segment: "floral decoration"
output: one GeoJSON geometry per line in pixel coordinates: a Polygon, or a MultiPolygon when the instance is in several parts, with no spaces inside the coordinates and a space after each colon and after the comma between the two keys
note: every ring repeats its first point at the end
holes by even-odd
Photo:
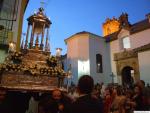
{"type": "Polygon", "coordinates": [[[47,59],[47,63],[50,67],[54,67],[57,66],[57,58],[54,56],[49,56],[47,59]]]}
{"type": "Polygon", "coordinates": [[[12,52],[11,59],[12,60],[16,63],[20,63],[22,60],[22,53],[20,52],[14,52],[13,54],[12,52]]]}
{"type": "Polygon", "coordinates": [[[27,66],[20,64],[6,63],[8,64],[0,64],[0,72],[4,72],[2,71],[9,72],[22,72],[24,74],[39,75],[54,76],[58,76],[56,77],[63,76],[67,76],[63,69],[58,67],[38,67],[37,65],[27,66]]]}
{"type": "Polygon", "coordinates": [[[47,76],[54,76],[58,77],[63,76],[61,77],[66,76],[67,76],[67,75],[63,69],[61,67],[57,66],[57,61],[58,61],[56,57],[55,56],[51,56],[47,57],[46,61],[48,65],[47,67],[47,65],[43,65],[35,64],[31,63],[31,65],[27,65],[23,63],[19,63],[22,61],[23,54],[20,52],[16,52],[14,53],[13,53],[7,57],[6,58],[5,62],[2,64],[0,64],[0,73],[4,72],[8,72],[21,73],[27,75],[33,75],[38,76],[38,75],[42,76],[46,75],[47,76]],[[18,61],[20,62],[18,63],[16,63],[13,61],[18,61]]]}

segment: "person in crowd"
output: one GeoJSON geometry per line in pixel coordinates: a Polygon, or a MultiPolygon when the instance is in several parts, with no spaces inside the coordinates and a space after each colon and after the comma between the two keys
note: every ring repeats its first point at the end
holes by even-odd
{"type": "MultiPolygon", "coordinates": [[[[31,96],[27,93],[22,92],[18,91],[7,91],[7,94],[5,91],[3,92],[5,96],[4,97],[0,96],[1,100],[2,99],[1,103],[2,102],[0,106],[0,113],[25,113],[28,108],[28,104],[30,97],[31,96]]],[[[2,93],[1,90],[0,92],[2,93]]]]}
{"type": "Polygon", "coordinates": [[[126,97],[125,104],[124,105],[125,113],[132,113],[133,112],[133,108],[132,104],[133,102],[132,101],[133,91],[131,90],[127,90],[125,95],[126,97]]]}
{"type": "Polygon", "coordinates": [[[32,92],[30,93],[31,95],[28,106],[28,111],[27,109],[25,113],[38,113],[38,107],[39,97],[40,97],[38,92],[34,92],[33,94],[32,92]]]}
{"type": "Polygon", "coordinates": [[[77,91],[77,87],[73,87],[72,89],[73,89],[71,93],[68,93],[68,95],[74,102],[79,96],[77,91]]]}
{"type": "Polygon", "coordinates": [[[110,109],[112,101],[112,89],[108,87],[108,88],[105,89],[103,100],[104,102],[104,113],[110,113],[110,109]]]}
{"type": "Polygon", "coordinates": [[[103,104],[103,99],[102,99],[100,90],[98,90],[94,89],[92,93],[92,96],[99,100],[101,103],[102,101],[102,106],[103,104]]]}
{"type": "Polygon", "coordinates": [[[4,102],[6,95],[6,91],[4,89],[0,89],[0,113],[7,113],[7,108],[6,110],[4,102]]]}
{"type": "Polygon", "coordinates": [[[122,93],[122,91],[121,87],[118,86],[117,88],[114,88],[113,93],[113,100],[111,106],[111,112],[114,113],[125,113],[124,105],[125,101],[125,97],[122,93]]]}
{"type": "Polygon", "coordinates": [[[46,99],[43,101],[43,100],[39,102],[39,113],[68,113],[68,109],[70,104],[71,104],[71,99],[64,95],[63,94],[59,89],[56,89],[52,91],[52,93],[51,97],[46,99]]]}
{"type": "Polygon", "coordinates": [[[101,95],[103,99],[104,97],[104,95],[106,87],[102,81],[101,86],[101,95]]]}
{"type": "Polygon", "coordinates": [[[6,91],[4,89],[0,89],[0,103],[2,103],[5,98],[6,94],[6,91]]]}
{"type": "Polygon", "coordinates": [[[143,110],[148,110],[146,111],[150,110],[150,89],[147,87],[145,87],[145,82],[143,80],[139,80],[139,82],[138,80],[136,85],[141,89],[142,97],[142,101],[144,106],[143,110]]]}
{"type": "Polygon", "coordinates": [[[94,87],[95,90],[100,91],[101,89],[101,85],[98,83],[96,83],[94,87]]]}
{"type": "Polygon", "coordinates": [[[132,107],[133,106],[135,111],[141,111],[145,110],[144,106],[143,102],[144,103],[143,101],[142,90],[139,86],[136,85],[134,88],[134,94],[132,98],[132,99],[134,103],[132,103],[132,107]]]}
{"type": "Polygon", "coordinates": [[[85,75],[81,76],[78,82],[78,87],[77,85],[79,95],[79,99],[78,97],[75,102],[74,101],[70,108],[70,113],[102,113],[103,111],[102,101],[101,103],[96,97],[95,99],[92,95],[92,93],[94,86],[94,81],[92,77],[88,75],[85,75]]]}

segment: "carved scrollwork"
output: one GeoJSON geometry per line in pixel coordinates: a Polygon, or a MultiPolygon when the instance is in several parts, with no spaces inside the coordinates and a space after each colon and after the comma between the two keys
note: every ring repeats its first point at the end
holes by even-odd
{"type": "Polygon", "coordinates": [[[131,50],[128,50],[130,51],[126,51],[117,53],[114,54],[114,59],[115,61],[122,60],[129,58],[137,57],[137,53],[131,50]]]}

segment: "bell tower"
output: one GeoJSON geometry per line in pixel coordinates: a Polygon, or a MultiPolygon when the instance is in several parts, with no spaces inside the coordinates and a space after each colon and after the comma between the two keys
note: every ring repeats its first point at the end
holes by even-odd
{"type": "Polygon", "coordinates": [[[106,19],[105,24],[104,22],[102,26],[103,32],[103,36],[106,36],[115,32],[119,30],[119,26],[120,26],[119,20],[113,17],[112,19],[108,18],[106,19]]]}

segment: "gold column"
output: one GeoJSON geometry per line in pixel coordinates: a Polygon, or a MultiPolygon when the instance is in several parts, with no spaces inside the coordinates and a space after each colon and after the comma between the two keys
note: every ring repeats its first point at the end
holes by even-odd
{"type": "Polygon", "coordinates": [[[30,27],[30,24],[28,24],[27,31],[26,39],[24,49],[27,49],[28,45],[28,39],[30,27]]]}
{"type": "Polygon", "coordinates": [[[45,23],[43,26],[42,35],[40,47],[41,50],[43,50],[43,46],[44,44],[43,43],[45,30],[45,23]]]}
{"type": "Polygon", "coordinates": [[[34,31],[35,27],[34,29],[35,23],[33,21],[32,28],[32,29],[30,41],[30,48],[31,50],[33,46],[34,36],[34,31]]]}
{"type": "Polygon", "coordinates": [[[38,33],[36,39],[35,49],[38,50],[39,48],[38,46],[39,44],[38,45],[39,41],[38,37],[39,39],[38,33]]]}

